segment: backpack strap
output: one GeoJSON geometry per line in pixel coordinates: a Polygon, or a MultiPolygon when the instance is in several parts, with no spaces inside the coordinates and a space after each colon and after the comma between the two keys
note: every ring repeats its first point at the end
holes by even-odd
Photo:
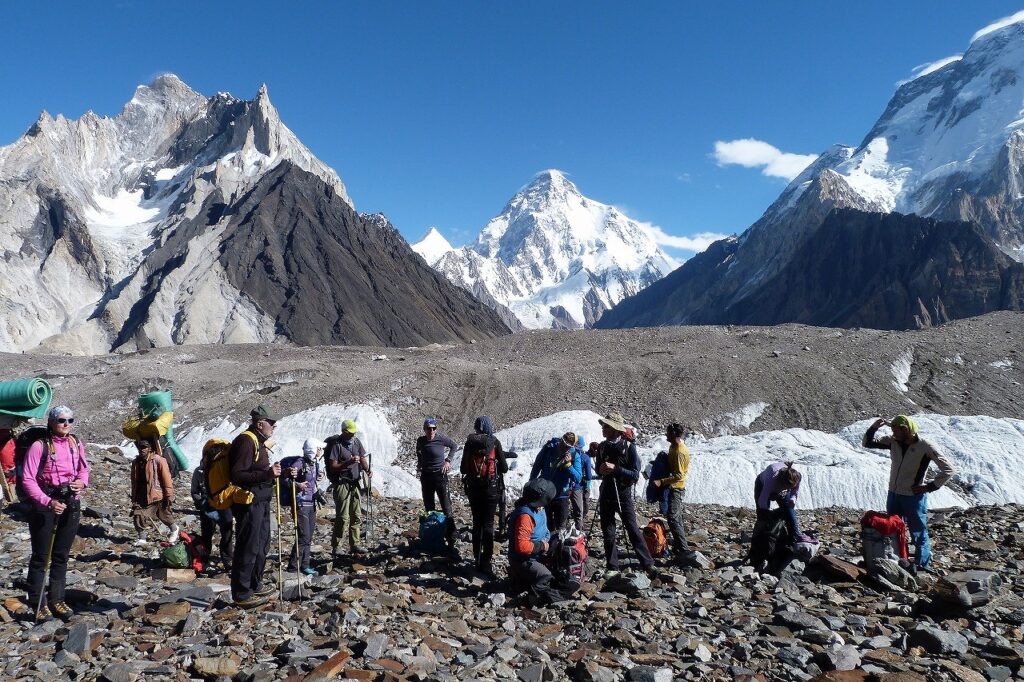
{"type": "Polygon", "coordinates": [[[252,440],[255,450],[253,460],[254,463],[258,461],[260,452],[260,446],[259,441],[256,435],[247,429],[242,435],[246,435],[252,440]]]}

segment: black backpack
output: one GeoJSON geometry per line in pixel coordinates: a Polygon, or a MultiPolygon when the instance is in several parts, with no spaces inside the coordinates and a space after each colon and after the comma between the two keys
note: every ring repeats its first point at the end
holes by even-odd
{"type": "Polygon", "coordinates": [[[325,447],[324,452],[326,453],[325,462],[326,475],[330,483],[337,484],[340,482],[340,474],[333,472],[330,463],[330,457],[335,445],[341,444],[342,438],[341,434],[336,434],[325,439],[325,447]]]}
{"type": "Polygon", "coordinates": [[[764,570],[775,575],[785,565],[792,554],[792,549],[789,536],[789,528],[783,510],[777,509],[772,511],[766,521],[756,524],[754,534],[751,540],[750,563],[759,571],[764,570]]]}

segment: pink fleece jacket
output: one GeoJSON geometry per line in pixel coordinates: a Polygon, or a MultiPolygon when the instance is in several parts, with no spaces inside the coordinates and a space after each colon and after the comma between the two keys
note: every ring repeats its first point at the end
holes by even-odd
{"type": "Polygon", "coordinates": [[[89,483],[89,466],[86,458],[84,442],[76,438],[52,436],[53,451],[40,472],[40,464],[47,441],[43,439],[32,444],[25,456],[23,472],[23,485],[30,499],[36,504],[43,507],[48,507],[52,499],[42,488],[53,488],[79,480],[87,487],[89,483]],[[73,445],[76,441],[78,445],[77,452],[73,445]]]}

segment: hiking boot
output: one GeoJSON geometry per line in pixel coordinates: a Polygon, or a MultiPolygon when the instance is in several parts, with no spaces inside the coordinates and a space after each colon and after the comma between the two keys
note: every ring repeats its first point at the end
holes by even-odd
{"type": "Polygon", "coordinates": [[[318,572],[310,566],[305,568],[301,569],[301,573],[308,576],[317,576],[318,572]]]}
{"type": "Polygon", "coordinates": [[[650,579],[654,580],[661,576],[661,572],[659,568],[653,565],[648,566],[643,568],[644,571],[650,579]]]}
{"type": "Polygon", "coordinates": [[[498,581],[498,576],[494,572],[490,564],[482,564],[477,567],[477,572],[483,576],[490,581],[498,581]]]}
{"type": "Polygon", "coordinates": [[[254,591],[254,595],[260,597],[267,597],[276,593],[277,593],[278,589],[276,585],[267,585],[258,588],[254,591]]]}
{"type": "Polygon", "coordinates": [[[74,612],[64,601],[52,601],[49,605],[52,614],[61,620],[66,622],[70,619],[74,612]]]}
{"type": "Polygon", "coordinates": [[[266,604],[269,600],[264,596],[260,596],[255,594],[248,598],[240,600],[235,600],[233,603],[236,607],[244,609],[252,609],[266,604]]]}
{"type": "Polygon", "coordinates": [[[606,580],[614,578],[620,575],[621,571],[617,569],[609,569],[605,571],[602,577],[606,580]]]}
{"type": "Polygon", "coordinates": [[[368,554],[367,550],[361,546],[355,545],[350,548],[350,554],[357,556],[364,556],[368,554]]]}
{"type": "Polygon", "coordinates": [[[167,542],[173,545],[179,541],[180,537],[180,531],[179,527],[176,523],[169,530],[167,538],[167,542]]]}
{"type": "Polygon", "coordinates": [[[42,623],[47,621],[53,618],[53,615],[48,605],[44,604],[35,612],[35,616],[34,618],[36,623],[42,623]]]}

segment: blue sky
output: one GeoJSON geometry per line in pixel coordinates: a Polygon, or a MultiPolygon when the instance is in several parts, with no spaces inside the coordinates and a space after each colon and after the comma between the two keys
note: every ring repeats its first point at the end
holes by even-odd
{"type": "Polygon", "coordinates": [[[858,144],[884,108],[896,85],[917,66],[965,50],[974,31],[1022,8],[1008,2],[789,2],[639,3],[636,10],[621,2],[394,2],[139,2],[6,2],[0,5],[3,105],[0,109],[0,146],[23,134],[42,109],[76,118],[89,108],[104,116],[116,114],[137,85],[172,71],[204,95],[224,91],[250,99],[264,81],[284,121],[314,153],[338,171],[360,211],[384,211],[411,241],[434,224],[457,245],[472,238],[537,171],[561,168],[592,198],[621,207],[632,217],[659,225],[669,235],[740,232],[756,219],[787,183],[764,170],[719,160],[771,160],[770,173],[789,174],[800,159],[775,154],[815,155],[834,143],[858,144]],[[748,144],[715,147],[741,139],[758,140],[772,147],[748,144]]]}

